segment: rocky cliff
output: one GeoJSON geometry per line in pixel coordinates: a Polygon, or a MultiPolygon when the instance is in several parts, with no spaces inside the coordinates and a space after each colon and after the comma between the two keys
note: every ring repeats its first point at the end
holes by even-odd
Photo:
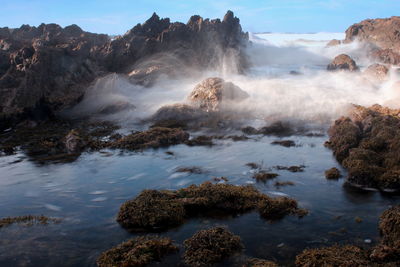
{"type": "Polygon", "coordinates": [[[63,28],[55,24],[42,24],[37,27],[24,25],[17,29],[0,28],[0,129],[23,118],[41,119],[80,101],[86,89],[96,78],[111,72],[129,74],[132,82],[150,85],[152,79],[161,73],[171,74],[171,60],[164,62],[160,60],[152,61],[147,59],[168,55],[176,64],[172,67],[183,69],[189,67],[198,69],[215,68],[228,54],[236,57],[239,71],[246,67],[246,59],[243,49],[248,41],[248,35],[242,31],[239,20],[229,10],[222,21],[218,19],[212,20],[204,19],[199,16],[192,16],[186,24],[176,22],[172,24],[168,18],[161,19],[155,13],[145,23],[136,25],[124,35],[111,40],[107,35],[89,33],[74,25],[63,28]]]}
{"type": "Polygon", "coordinates": [[[400,17],[394,15],[394,17],[382,19],[368,19],[352,25],[346,31],[346,35],[345,42],[359,41],[369,43],[375,45],[375,51],[371,52],[371,56],[384,63],[393,64],[400,64],[400,17]]]}

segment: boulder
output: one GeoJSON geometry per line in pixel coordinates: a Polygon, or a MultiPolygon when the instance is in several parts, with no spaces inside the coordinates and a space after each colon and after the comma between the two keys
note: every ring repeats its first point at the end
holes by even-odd
{"type": "Polygon", "coordinates": [[[382,82],[388,79],[388,76],[389,70],[385,65],[379,64],[373,64],[369,66],[363,73],[367,78],[368,79],[374,82],[382,82]]]}
{"type": "Polygon", "coordinates": [[[157,122],[166,121],[173,121],[171,120],[182,122],[188,122],[197,120],[207,115],[203,110],[196,108],[186,104],[173,104],[164,106],[157,110],[157,112],[151,117],[151,121],[157,122]]]}
{"type": "Polygon", "coordinates": [[[230,103],[239,102],[249,97],[249,95],[244,91],[237,86],[230,82],[226,82],[220,78],[209,78],[204,80],[194,88],[188,98],[191,104],[207,112],[214,111],[218,111],[222,108],[226,107],[230,103]]]}
{"type": "Polygon", "coordinates": [[[358,68],[355,61],[349,56],[345,54],[341,54],[341,55],[336,56],[332,62],[327,66],[327,70],[332,71],[340,70],[344,70],[353,72],[354,71],[358,71],[358,68]]]}

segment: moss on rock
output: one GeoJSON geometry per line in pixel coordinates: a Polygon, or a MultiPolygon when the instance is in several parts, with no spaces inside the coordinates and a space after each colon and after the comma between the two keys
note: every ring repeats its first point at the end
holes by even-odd
{"type": "Polygon", "coordinates": [[[184,241],[185,251],[183,256],[184,262],[190,266],[200,267],[201,266],[209,266],[222,260],[232,255],[243,248],[240,237],[235,235],[223,227],[214,227],[214,228],[199,231],[190,238],[184,241]]]}
{"type": "Polygon", "coordinates": [[[100,267],[118,267],[122,266],[127,267],[138,267],[145,266],[152,262],[159,261],[168,254],[174,253],[178,251],[178,247],[172,243],[171,239],[148,236],[138,237],[127,241],[107,251],[103,252],[97,260],[97,265],[100,267]]]}

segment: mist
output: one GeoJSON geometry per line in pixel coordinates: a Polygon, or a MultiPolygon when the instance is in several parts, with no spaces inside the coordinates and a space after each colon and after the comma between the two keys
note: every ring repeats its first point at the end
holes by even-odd
{"type": "MultiPolygon", "coordinates": [[[[128,75],[113,74],[100,78],[88,89],[83,101],[71,110],[69,115],[75,117],[97,113],[97,117],[118,122],[122,124],[137,124],[148,118],[162,106],[177,103],[187,103],[187,97],[196,85],[206,78],[211,77],[220,77],[237,85],[249,94],[249,98],[239,103],[231,103],[229,110],[238,113],[251,114],[251,119],[246,123],[251,126],[256,123],[267,124],[277,120],[302,121],[328,126],[334,120],[347,113],[351,104],[365,105],[382,104],[395,108],[399,108],[400,98],[399,73],[392,67],[388,80],[380,83],[376,83],[363,74],[363,70],[374,62],[368,59],[367,55],[369,47],[356,43],[346,44],[330,47],[326,47],[327,40],[318,40],[318,34],[309,41],[303,39],[293,40],[289,42],[274,43],[265,39],[269,37],[265,35],[251,35],[251,44],[247,49],[251,67],[244,73],[238,72],[237,56],[231,51],[226,52],[216,66],[206,71],[199,71],[195,69],[185,69],[184,74],[174,71],[173,75],[162,75],[150,86],[135,85],[131,82],[132,78],[128,75]],[[361,71],[356,73],[342,72],[326,72],[326,67],[334,57],[343,53],[350,55],[357,63],[361,71]],[[99,114],[105,107],[119,103],[129,103],[129,108],[112,114],[99,114]]],[[[157,58],[156,65],[168,65],[173,71],[178,63],[170,55],[165,55],[157,58]]],[[[149,66],[154,65],[155,57],[146,62],[140,62],[140,66],[149,66]]]]}

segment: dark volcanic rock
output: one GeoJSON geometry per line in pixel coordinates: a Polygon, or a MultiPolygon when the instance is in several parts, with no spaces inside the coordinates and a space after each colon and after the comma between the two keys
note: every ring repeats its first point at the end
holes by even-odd
{"type": "Polygon", "coordinates": [[[355,62],[352,58],[345,54],[342,54],[338,56],[327,66],[327,70],[331,71],[340,70],[356,71],[359,69],[358,68],[355,62]]]}
{"type": "Polygon", "coordinates": [[[86,89],[96,78],[111,72],[130,74],[131,81],[150,86],[159,75],[172,73],[171,68],[176,73],[191,67],[201,69],[218,67],[225,57],[234,55],[241,70],[247,66],[246,59],[243,49],[248,41],[248,35],[243,33],[238,19],[229,11],[223,20],[204,20],[198,16],[193,16],[187,24],[170,22],[168,18],[162,20],[155,14],[143,24],[138,24],[124,35],[112,40],[106,35],[85,32],[77,26],[73,25],[63,28],[55,24],[42,24],[38,27],[24,25],[17,29],[0,28],[0,109],[1,128],[8,127],[10,123],[26,117],[40,120],[80,101],[86,89]],[[175,60],[160,60],[160,55],[167,55],[175,60]]]}

